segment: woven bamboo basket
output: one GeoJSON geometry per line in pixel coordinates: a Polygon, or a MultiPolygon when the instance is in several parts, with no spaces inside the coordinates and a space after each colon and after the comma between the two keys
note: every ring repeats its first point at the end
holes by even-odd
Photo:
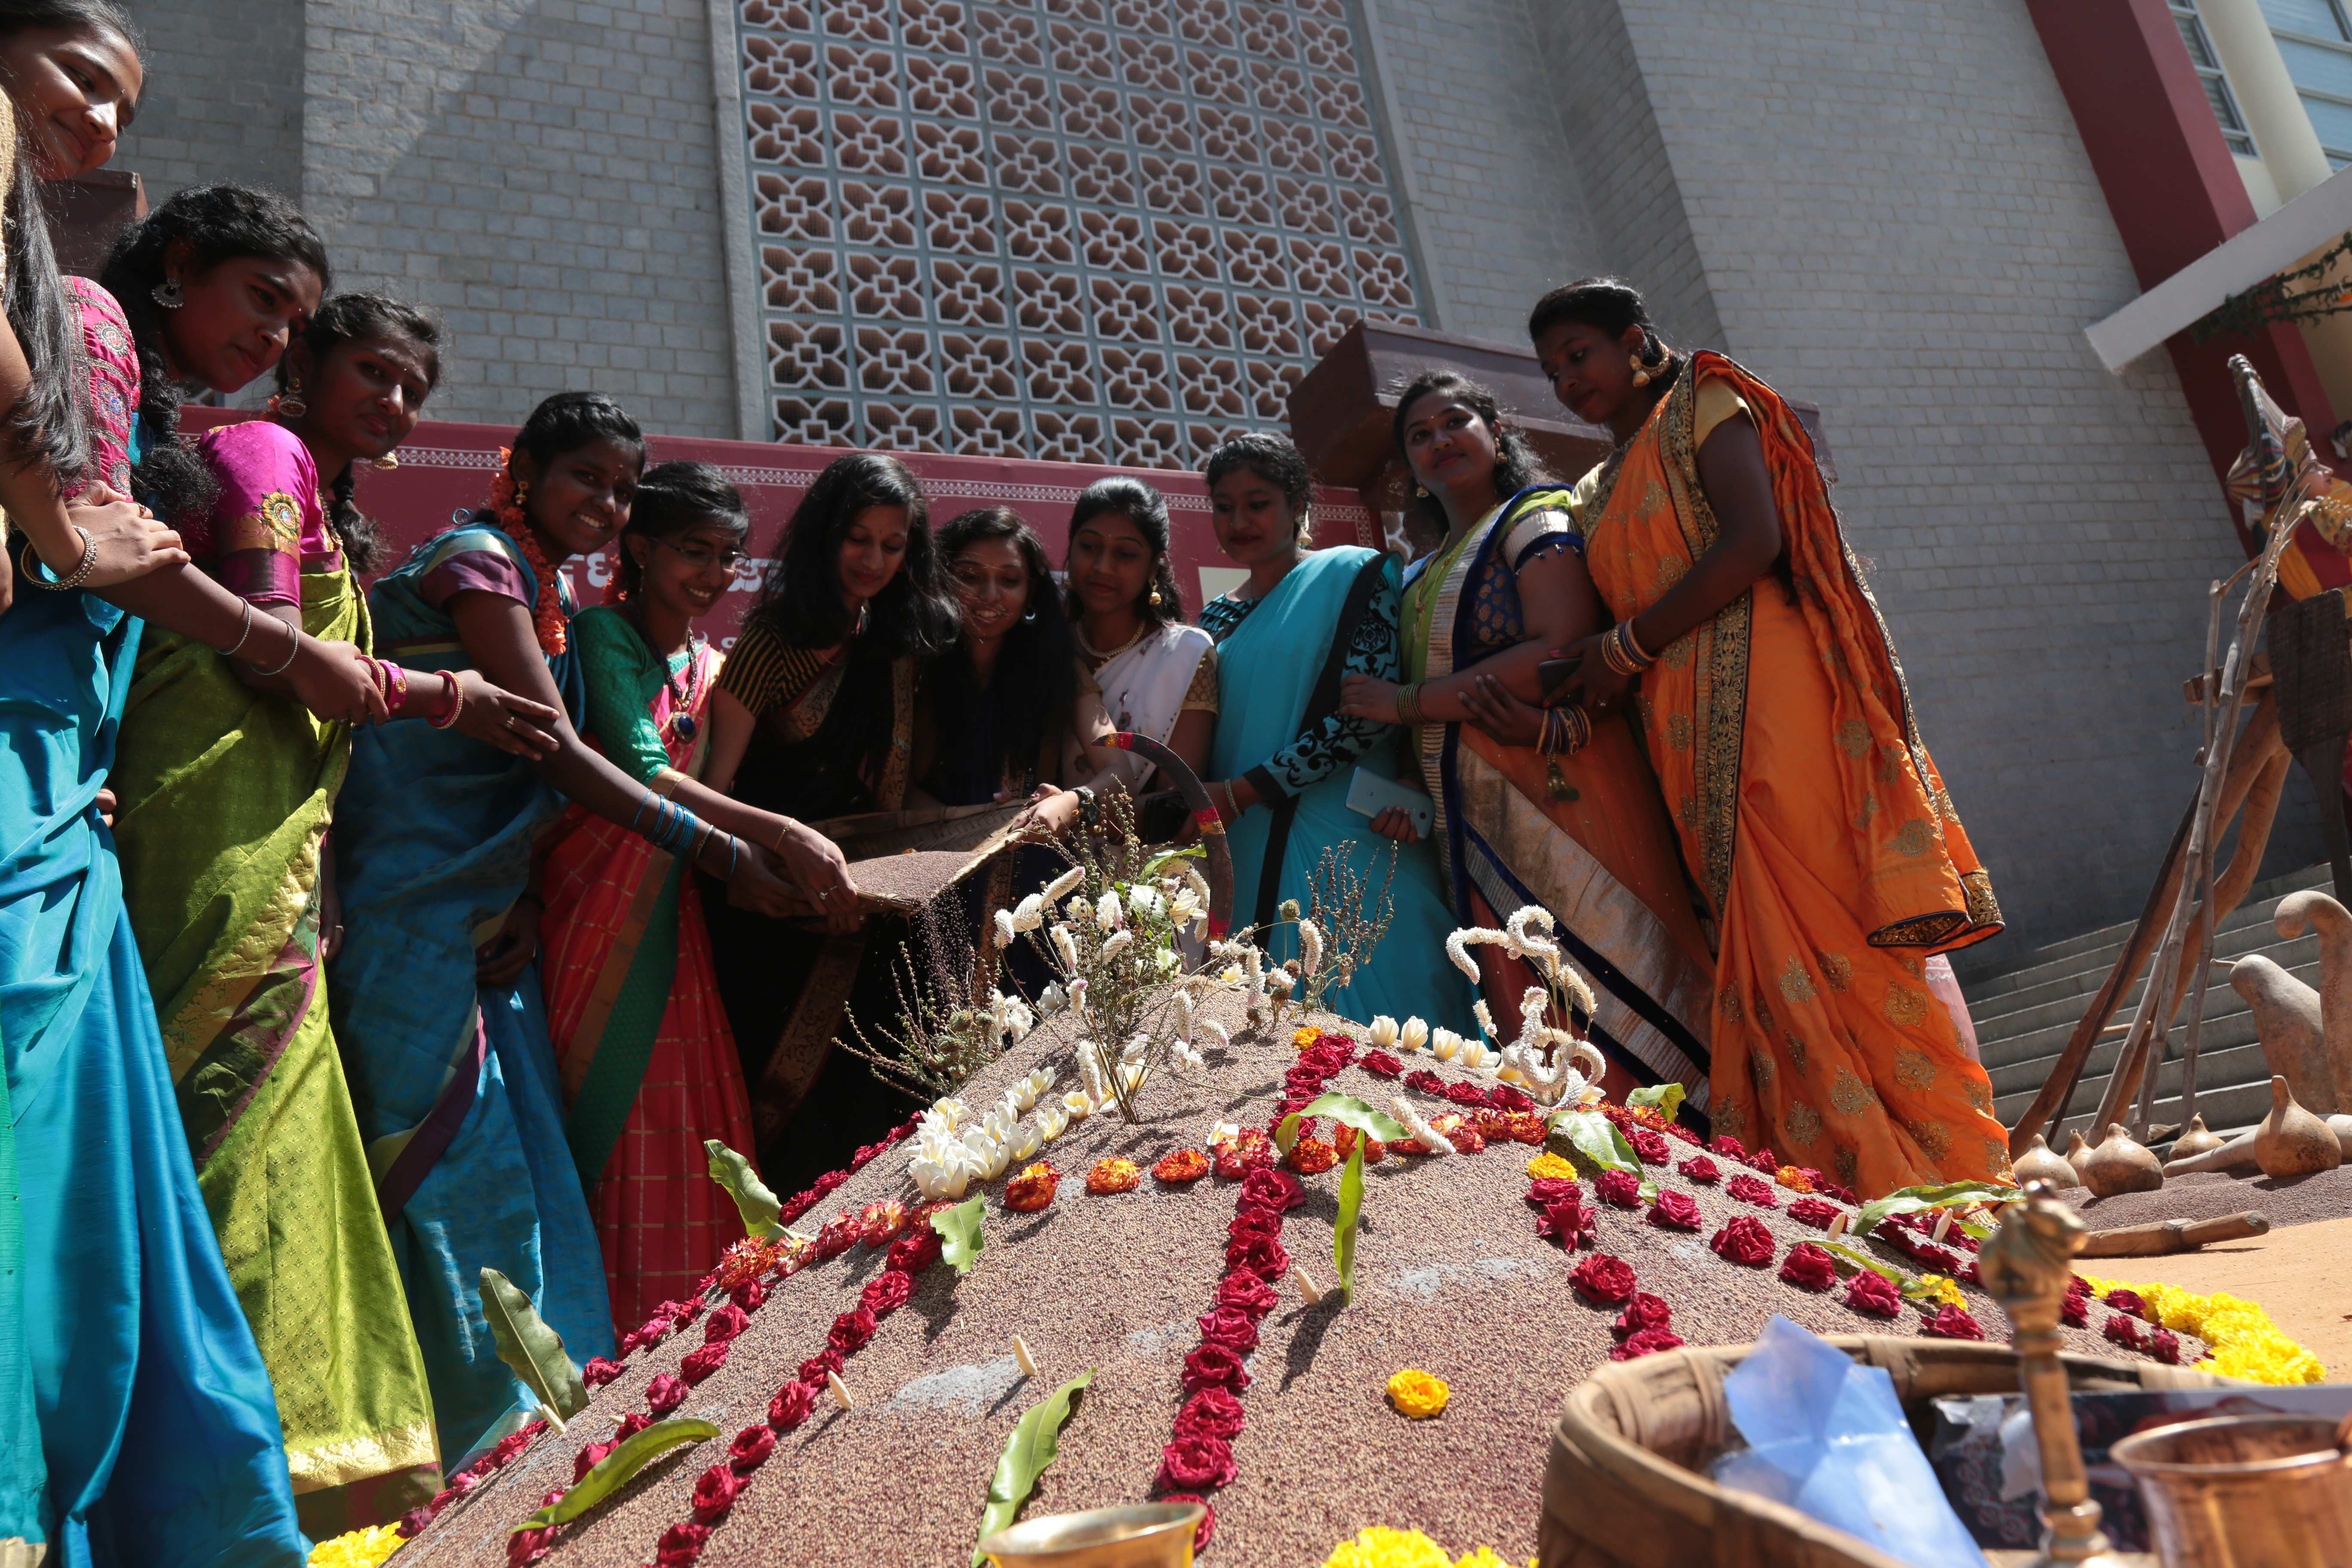
{"type": "MultiPolygon", "coordinates": [[[[1544,1481],[1539,1568],[1905,1568],[1893,1558],[1780,1504],[1719,1488],[1704,1472],[1736,1439],[1722,1382],[1752,1346],[1686,1348],[1604,1367],[1570,1392],[1559,1420],[1544,1481]]],[[[2011,1393],[2019,1390],[2018,1361],[2006,1345],[1881,1336],[1834,1336],[1826,1341],[1859,1362],[1885,1369],[1907,1413],[1934,1397],[2011,1393]]],[[[2222,1387],[2229,1380],[2181,1367],[2069,1354],[2063,1357],[2073,1386],[2088,1391],[2222,1387]]]]}

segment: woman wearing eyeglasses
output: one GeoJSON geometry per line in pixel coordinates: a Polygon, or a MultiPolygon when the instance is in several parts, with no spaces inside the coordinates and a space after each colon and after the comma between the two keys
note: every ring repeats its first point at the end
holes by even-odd
{"type": "MultiPolygon", "coordinates": [[[[541,865],[542,985],[567,1110],[566,1131],[596,1223],[616,1327],[635,1327],[666,1300],[685,1299],[742,1229],[731,1200],[707,1177],[706,1138],[750,1153],[752,1141],[746,1086],[716,979],[698,889],[682,862],[614,823],[572,805],[560,823],[541,865]]],[[[629,775],[667,795],[679,778],[700,779],[709,752],[709,699],[722,660],[692,623],[719,605],[744,556],[749,520],[740,496],[715,468],[674,461],[647,469],[638,487],[605,605],[582,613],[572,622],[587,684],[587,738],[629,775]]]]}

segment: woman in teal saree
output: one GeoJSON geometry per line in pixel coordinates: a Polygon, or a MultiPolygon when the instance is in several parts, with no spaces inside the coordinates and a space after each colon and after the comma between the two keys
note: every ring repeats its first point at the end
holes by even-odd
{"type": "Polygon", "coordinates": [[[1219,710],[1210,761],[1210,795],[1224,820],[1234,867],[1235,925],[1261,927],[1261,942],[1277,963],[1297,954],[1296,929],[1277,921],[1286,900],[1310,907],[1310,879],[1328,854],[1341,854],[1374,900],[1385,881],[1393,911],[1385,936],[1358,961],[1350,984],[1328,993],[1324,1005],[1360,1023],[1385,1015],[1471,1032],[1474,991],[1444,954],[1453,927],[1431,847],[1395,808],[1368,818],[1346,804],[1358,767],[1394,779],[1403,763],[1394,733],[1338,715],[1342,675],[1396,670],[1399,567],[1391,557],[1357,546],[1307,548],[1307,468],[1286,439],[1257,435],[1231,440],[1212,455],[1207,469],[1215,530],[1225,553],[1252,571],[1251,583],[1203,606],[1200,625],[1218,642],[1219,710]]]}

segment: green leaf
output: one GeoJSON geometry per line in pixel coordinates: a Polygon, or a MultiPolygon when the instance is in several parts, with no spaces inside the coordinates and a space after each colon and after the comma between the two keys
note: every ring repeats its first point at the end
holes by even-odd
{"type": "Polygon", "coordinates": [[[1628,1106],[1647,1106],[1654,1108],[1670,1120],[1675,1115],[1685,1096],[1685,1090],[1681,1083],[1672,1080],[1654,1086],[1634,1089],[1626,1097],[1628,1106]]]}
{"type": "Polygon", "coordinates": [[[1645,1180],[1640,1183],[1637,1191],[1637,1196],[1643,1203],[1654,1203],[1658,1197],[1660,1190],[1657,1183],[1654,1180],[1645,1180]]]}
{"type": "Polygon", "coordinates": [[[1327,1093],[1283,1119],[1274,1137],[1279,1152],[1286,1156],[1295,1145],[1301,1120],[1325,1116],[1364,1135],[1384,1142],[1403,1141],[1411,1136],[1402,1123],[1358,1098],[1338,1093],[1327,1093]]]}
{"type": "Polygon", "coordinates": [[[1044,1471],[1058,1455],[1058,1433],[1070,1417],[1074,1397],[1090,1384],[1095,1373],[1091,1368],[1024,1413],[1010,1436],[992,1479],[972,1558],[973,1568],[982,1568],[987,1559],[976,1543],[1013,1522],[1044,1471]]]}
{"type": "Polygon", "coordinates": [[[784,1234],[778,1221],[782,1205],[778,1197],[762,1183],[747,1158],[716,1139],[704,1142],[710,1178],[727,1191],[735,1203],[749,1237],[772,1238],[784,1234]]]}
{"type": "Polygon", "coordinates": [[[486,1267],[480,1269],[480,1305],[495,1337],[499,1356],[516,1373],[558,1432],[564,1431],[566,1421],[586,1407],[589,1397],[579,1369],[569,1357],[561,1336],[541,1319],[528,1297],[496,1269],[486,1267]]]}
{"type": "Polygon", "coordinates": [[[1358,1227],[1363,1194],[1364,1145],[1360,1139],[1348,1157],[1339,1186],[1334,1238],[1334,1258],[1340,1291],[1352,1302],[1352,1283],[1358,1227]]]}
{"type": "Polygon", "coordinates": [[[1903,1270],[1889,1265],[1853,1247],[1840,1241],[1823,1241],[1817,1244],[1836,1257],[1843,1259],[1857,1268],[1866,1268],[1900,1286],[1909,1283],[1911,1278],[1903,1270]]]}
{"type": "Polygon", "coordinates": [[[680,1417],[647,1426],[624,1440],[552,1504],[545,1506],[514,1527],[510,1533],[571,1522],[624,1486],[656,1458],[675,1447],[717,1436],[720,1429],[711,1422],[680,1417]]]}
{"type": "Polygon", "coordinates": [[[1597,1110],[1569,1109],[1552,1113],[1549,1120],[1551,1131],[1566,1137],[1576,1152],[1596,1167],[1639,1173],[1641,1164],[1632,1147],[1612,1123],[1597,1110]]]}
{"type": "Polygon", "coordinates": [[[985,1196],[976,1195],[950,1209],[930,1215],[930,1223],[943,1242],[942,1258],[955,1268],[960,1277],[969,1273],[985,1246],[982,1227],[985,1196]]]}
{"type": "MultiPolygon", "coordinates": [[[[1863,1205],[1851,1228],[1853,1235],[1865,1237],[1882,1220],[1893,1215],[1971,1204],[2002,1205],[2017,1201],[2021,1195],[2016,1187],[1974,1181],[1964,1181],[1940,1185],[1925,1185],[1902,1188],[1863,1205]]],[[[1990,1233],[1985,1227],[1968,1222],[1968,1233],[1978,1237],[1990,1233]]]]}
{"type": "Polygon", "coordinates": [[[1154,881],[1166,873],[1165,868],[1173,863],[1188,859],[1205,858],[1205,847],[1196,844],[1159,854],[1147,863],[1141,876],[1146,881],[1154,881]]]}

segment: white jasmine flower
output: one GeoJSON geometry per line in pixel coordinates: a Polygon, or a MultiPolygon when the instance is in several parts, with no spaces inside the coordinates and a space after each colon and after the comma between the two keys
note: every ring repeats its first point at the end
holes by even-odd
{"type": "Polygon", "coordinates": [[[1167,905],[1171,924],[1180,931],[1189,929],[1205,919],[1206,911],[1204,904],[1196,897],[1189,887],[1180,885],[1175,892],[1170,896],[1167,905]]]}
{"type": "Polygon", "coordinates": [[[1043,889],[1042,898],[1046,904],[1059,900],[1077,888],[1083,880],[1085,873],[1082,867],[1074,865],[1058,876],[1043,889]]]}
{"type": "Polygon", "coordinates": [[[1390,1050],[1397,1045],[1400,1034],[1399,1025],[1392,1016],[1379,1014],[1371,1022],[1369,1032],[1369,1042],[1374,1049],[1390,1050]]]}
{"type": "MultiPolygon", "coordinates": [[[[1147,1069],[1147,1065],[1139,1061],[1121,1063],[1120,1077],[1127,1090],[1131,1096],[1141,1087],[1147,1069]]],[[[1117,1100],[1115,1095],[1109,1103],[1116,1104],[1117,1100]]]]}
{"type": "Polygon", "coordinates": [[[1243,969],[1238,965],[1228,965],[1217,975],[1220,983],[1232,986],[1239,987],[1244,984],[1245,978],[1243,969]]]}
{"type": "Polygon", "coordinates": [[[987,1163],[981,1173],[984,1179],[992,1181],[1004,1173],[1011,1164],[1013,1156],[1011,1142],[996,1144],[989,1156],[987,1163]]]}
{"type": "Polygon", "coordinates": [[[1411,1016],[1404,1022],[1399,1036],[1398,1044],[1402,1053],[1412,1054],[1419,1051],[1428,1045],[1431,1034],[1430,1026],[1419,1016],[1411,1016]]]}
{"type": "Polygon", "coordinates": [[[1478,1041],[1465,1039],[1456,1058],[1458,1066],[1472,1071],[1486,1071],[1500,1060],[1500,1054],[1478,1041]]]}

